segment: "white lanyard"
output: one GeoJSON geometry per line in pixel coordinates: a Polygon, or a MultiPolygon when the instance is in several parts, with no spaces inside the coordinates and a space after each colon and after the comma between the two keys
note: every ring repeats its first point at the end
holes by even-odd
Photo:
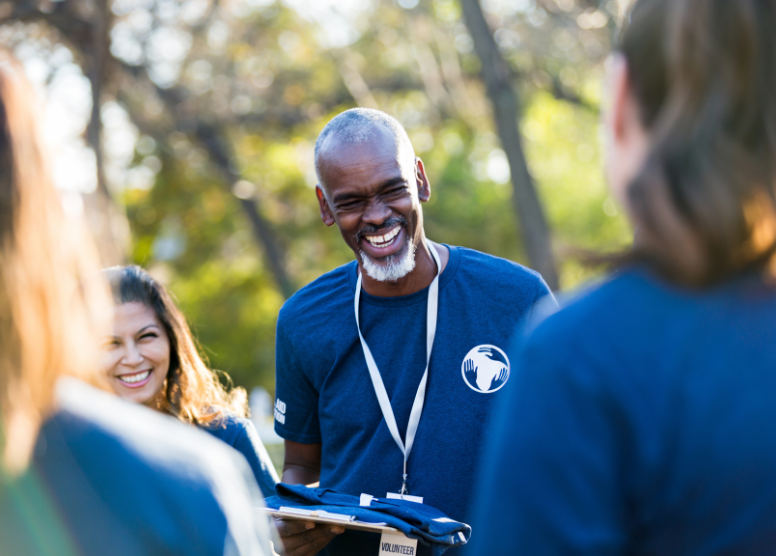
{"type": "Polygon", "coordinates": [[[441,271],[441,262],[435,248],[427,244],[427,248],[431,253],[437,265],[437,273],[429,288],[427,308],[427,330],[426,345],[427,357],[426,368],[417,391],[411,411],[406,433],[406,445],[401,439],[389,398],[376,363],[360,329],[359,312],[359,305],[362,283],[362,277],[360,271],[357,281],[354,306],[358,332],[372,382],[377,398],[389,431],[402,452],[404,457],[404,465],[403,482],[400,494],[408,494],[407,483],[407,462],[416,434],[424,404],[428,373],[428,369],[436,330],[438,307],[438,284],[441,271]]]}

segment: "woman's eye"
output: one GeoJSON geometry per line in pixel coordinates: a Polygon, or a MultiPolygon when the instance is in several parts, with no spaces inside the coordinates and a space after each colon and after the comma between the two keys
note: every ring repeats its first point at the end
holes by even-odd
{"type": "Polygon", "coordinates": [[[159,336],[155,333],[146,333],[141,336],[140,339],[152,338],[156,338],[159,336]]]}

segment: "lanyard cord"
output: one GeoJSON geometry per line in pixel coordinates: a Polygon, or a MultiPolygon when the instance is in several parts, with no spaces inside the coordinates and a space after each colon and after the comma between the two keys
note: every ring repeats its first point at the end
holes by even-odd
{"type": "Polygon", "coordinates": [[[402,453],[404,460],[403,482],[400,494],[409,494],[407,487],[407,462],[412,448],[423,409],[431,354],[436,331],[438,307],[438,284],[441,271],[441,262],[435,248],[426,244],[437,266],[437,273],[429,288],[427,308],[426,367],[414,400],[406,433],[406,444],[402,440],[396,422],[394,413],[380,373],[372,354],[360,330],[359,307],[362,284],[362,277],[360,271],[357,282],[354,305],[358,332],[371,379],[384,419],[392,436],[402,453]]]}

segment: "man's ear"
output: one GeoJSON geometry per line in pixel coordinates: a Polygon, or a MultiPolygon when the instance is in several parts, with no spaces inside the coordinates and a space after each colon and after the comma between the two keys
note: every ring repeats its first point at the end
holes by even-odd
{"type": "Polygon", "coordinates": [[[430,184],[426,174],[424,164],[420,158],[416,157],[415,162],[415,177],[418,190],[418,197],[421,202],[426,202],[430,199],[431,193],[430,184]]]}
{"type": "Polygon", "coordinates": [[[336,222],[328,204],[325,194],[320,186],[321,185],[316,185],[316,194],[318,199],[320,211],[320,215],[323,222],[327,226],[331,226],[336,222]]]}

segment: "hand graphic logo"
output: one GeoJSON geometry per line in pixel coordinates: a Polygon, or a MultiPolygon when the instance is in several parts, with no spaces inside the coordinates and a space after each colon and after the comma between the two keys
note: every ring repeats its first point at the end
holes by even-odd
{"type": "Polygon", "coordinates": [[[498,347],[491,345],[480,345],[470,350],[464,359],[462,366],[462,373],[464,381],[471,389],[481,393],[491,393],[501,389],[510,377],[510,365],[506,354],[498,347]]]}
{"type": "Polygon", "coordinates": [[[491,383],[489,390],[493,391],[497,389],[506,382],[507,378],[508,378],[509,372],[507,368],[502,368],[498,376],[494,376],[491,383]]]}
{"type": "Polygon", "coordinates": [[[464,362],[464,377],[468,384],[477,384],[477,375],[478,367],[476,367],[472,359],[466,359],[464,362]]]}

